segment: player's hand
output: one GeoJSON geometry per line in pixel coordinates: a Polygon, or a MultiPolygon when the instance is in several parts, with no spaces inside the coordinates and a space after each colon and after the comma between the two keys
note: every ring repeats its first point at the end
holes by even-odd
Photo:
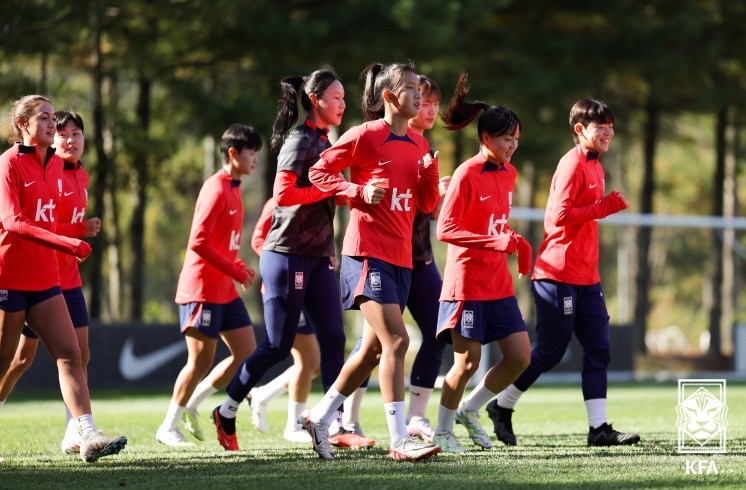
{"type": "Polygon", "coordinates": [[[434,164],[437,168],[438,162],[438,156],[439,152],[435,151],[434,153],[426,153],[420,161],[420,166],[421,164],[423,168],[427,168],[434,164]]]}
{"type": "Polygon", "coordinates": [[[257,275],[253,268],[248,267],[244,270],[246,270],[248,275],[246,281],[245,281],[241,284],[243,291],[245,291],[251,287],[257,279],[257,275]]]}
{"type": "Polygon", "coordinates": [[[388,178],[374,178],[369,180],[365,187],[364,195],[364,199],[367,204],[378,205],[385,195],[388,184],[388,178]]]}
{"type": "Polygon", "coordinates": [[[101,228],[101,221],[98,217],[94,217],[85,221],[85,237],[94,237],[100,232],[101,228]]]}

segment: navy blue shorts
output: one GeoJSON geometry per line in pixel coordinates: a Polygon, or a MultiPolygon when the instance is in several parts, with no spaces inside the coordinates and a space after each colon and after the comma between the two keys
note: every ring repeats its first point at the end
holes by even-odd
{"type": "Polygon", "coordinates": [[[516,298],[512,295],[511,297],[495,300],[469,301],[441,301],[438,318],[437,338],[443,342],[452,343],[451,330],[454,329],[465,338],[477,341],[484,345],[504,338],[515,333],[528,331],[518,305],[516,298]]]}
{"type": "Polygon", "coordinates": [[[220,332],[251,326],[251,320],[243,300],[239,297],[227,304],[219,304],[203,302],[195,302],[184,304],[179,304],[179,311],[181,330],[182,334],[189,328],[194,328],[209,337],[217,339],[220,332]]]}
{"type": "Polygon", "coordinates": [[[375,258],[342,256],[341,270],[340,274],[342,301],[344,309],[359,310],[359,298],[364,297],[380,304],[399,304],[403,313],[409,294],[412,271],[407,268],[396,266],[375,258]]]}
{"type": "MultiPolygon", "coordinates": [[[[62,291],[74,328],[87,327],[90,323],[85,298],[83,292],[82,287],[64,290],[62,291]]],[[[30,328],[27,324],[24,324],[22,334],[27,337],[33,339],[38,339],[38,337],[30,328]]]]}
{"type": "Polygon", "coordinates": [[[306,334],[308,335],[317,333],[312,323],[305,313],[301,312],[298,324],[298,328],[297,333],[302,334],[306,334]]]}
{"type": "Polygon", "coordinates": [[[0,289],[0,310],[12,313],[14,312],[25,311],[42,302],[63,292],[59,286],[55,286],[49,289],[41,291],[27,291],[0,289]]]}

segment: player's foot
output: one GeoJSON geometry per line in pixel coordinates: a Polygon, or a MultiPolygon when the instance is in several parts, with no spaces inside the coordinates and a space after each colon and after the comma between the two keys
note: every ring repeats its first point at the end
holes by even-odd
{"type": "Polygon", "coordinates": [[[480,411],[470,411],[464,410],[464,401],[460,405],[456,415],[456,422],[463,425],[467,429],[469,436],[474,443],[476,445],[484,449],[491,449],[492,445],[488,434],[484,430],[480,421],[480,411]]]}
{"type": "Polygon", "coordinates": [[[253,388],[249,393],[246,400],[251,409],[252,413],[251,421],[253,426],[261,433],[265,433],[269,432],[269,428],[266,417],[266,405],[257,395],[257,389],[253,388]]]}
{"type": "Polygon", "coordinates": [[[306,409],[301,415],[298,422],[309,433],[314,450],[322,459],[329,460],[334,459],[334,455],[331,450],[328,434],[329,424],[312,422],[310,418],[310,412],[306,409]]]}
{"type": "Polygon", "coordinates": [[[333,446],[340,448],[347,448],[352,450],[367,449],[372,449],[375,445],[375,440],[341,429],[339,432],[329,437],[329,443],[333,446]]]}
{"type": "Polygon", "coordinates": [[[182,417],[182,421],[187,432],[188,432],[197,439],[204,442],[204,434],[201,428],[199,420],[199,416],[196,410],[191,410],[187,409],[184,413],[182,417]]]}
{"type": "Polygon", "coordinates": [[[182,432],[177,428],[173,428],[161,426],[157,431],[155,437],[158,442],[165,445],[175,447],[185,447],[194,446],[194,444],[186,439],[182,432]]]}
{"type": "Polygon", "coordinates": [[[492,420],[495,434],[499,440],[506,445],[514,446],[518,443],[512,427],[512,415],[515,410],[506,408],[498,406],[496,398],[488,403],[486,407],[489,418],[492,420]]]}
{"type": "Polygon", "coordinates": [[[434,431],[427,418],[419,416],[413,416],[407,425],[407,430],[410,436],[416,436],[429,443],[433,442],[434,431]]]}
{"type": "Polygon", "coordinates": [[[307,444],[312,442],[311,437],[307,430],[303,428],[299,427],[287,427],[284,431],[283,435],[284,439],[290,442],[297,443],[307,444]]]}
{"type": "Polygon", "coordinates": [[[419,438],[412,436],[401,439],[389,449],[388,457],[392,460],[399,460],[418,461],[425,460],[437,454],[441,451],[440,447],[436,445],[423,442],[419,438]]]}
{"type": "Polygon", "coordinates": [[[122,436],[116,437],[108,437],[98,430],[89,432],[81,437],[80,454],[82,460],[89,463],[96,462],[99,458],[119,453],[127,444],[127,438],[122,436]]]}
{"type": "Polygon", "coordinates": [[[71,434],[66,433],[60,445],[62,453],[67,454],[74,454],[80,452],[80,437],[75,437],[71,434]]]}
{"type": "Polygon", "coordinates": [[[443,431],[441,432],[435,432],[432,443],[441,448],[443,452],[461,454],[468,452],[458,441],[453,432],[449,431],[443,431]]]}
{"type": "Polygon", "coordinates": [[[218,406],[212,412],[211,416],[217,430],[217,438],[219,443],[225,450],[232,451],[236,451],[240,450],[236,436],[235,419],[226,418],[221,415],[219,411],[220,407],[218,406]]]}
{"type": "Polygon", "coordinates": [[[610,424],[605,423],[596,428],[589,427],[588,442],[588,446],[603,446],[626,445],[637,444],[640,440],[640,436],[633,433],[624,433],[614,430],[610,424]]]}
{"type": "Polygon", "coordinates": [[[360,423],[356,421],[351,423],[344,424],[344,429],[349,432],[356,434],[360,436],[364,436],[360,423]]]}

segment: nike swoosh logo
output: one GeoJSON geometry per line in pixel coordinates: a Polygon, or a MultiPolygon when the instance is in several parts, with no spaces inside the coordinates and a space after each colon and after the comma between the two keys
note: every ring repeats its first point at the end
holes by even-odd
{"type": "Polygon", "coordinates": [[[588,188],[591,189],[595,188],[598,185],[596,184],[590,184],[588,188]]]}
{"type": "Polygon", "coordinates": [[[382,166],[387,164],[393,161],[391,160],[387,160],[389,161],[380,161],[378,162],[378,166],[382,166]]]}
{"type": "Polygon", "coordinates": [[[229,210],[229,215],[235,215],[238,211],[239,210],[229,210]]]}
{"type": "Polygon", "coordinates": [[[35,181],[30,181],[32,182],[26,182],[24,183],[24,187],[28,187],[35,183],[35,181]]]}
{"type": "Polygon", "coordinates": [[[144,378],[187,350],[186,344],[182,339],[176,342],[143,355],[136,355],[133,349],[135,341],[130,336],[123,345],[119,360],[119,369],[123,378],[129,381],[135,381],[144,378]]]}
{"type": "Polygon", "coordinates": [[[329,266],[328,266],[330,270],[334,270],[335,268],[334,266],[330,264],[329,266]]]}
{"type": "Polygon", "coordinates": [[[484,201],[488,199],[493,196],[480,196],[480,201],[484,201]]]}
{"type": "Polygon", "coordinates": [[[429,265],[432,264],[433,260],[427,260],[425,263],[425,265],[429,265]]]}
{"type": "Polygon", "coordinates": [[[72,190],[71,192],[65,192],[64,195],[66,197],[73,194],[72,190]]]}

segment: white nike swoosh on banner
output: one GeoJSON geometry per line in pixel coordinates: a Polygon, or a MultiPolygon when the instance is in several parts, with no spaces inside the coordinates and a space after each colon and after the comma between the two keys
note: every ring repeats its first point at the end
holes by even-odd
{"type": "Polygon", "coordinates": [[[143,355],[135,355],[133,348],[135,342],[132,337],[128,337],[122,348],[119,361],[119,370],[123,378],[129,381],[135,381],[145,377],[178,356],[187,349],[186,344],[182,339],[176,342],[143,355]]]}

